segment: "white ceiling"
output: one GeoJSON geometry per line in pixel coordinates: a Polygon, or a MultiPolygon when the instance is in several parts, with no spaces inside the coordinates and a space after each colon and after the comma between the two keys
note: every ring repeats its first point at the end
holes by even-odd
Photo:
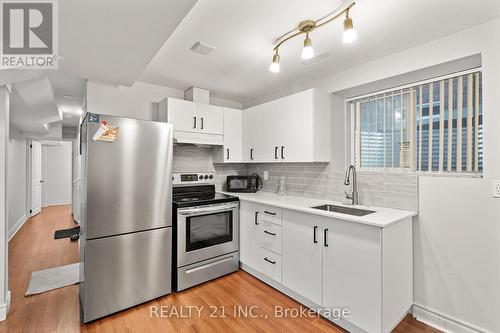
{"type": "Polygon", "coordinates": [[[44,138],[61,139],[62,133],[62,126],[69,126],[73,127],[78,125],[83,114],[83,106],[85,98],[86,85],[86,81],[72,76],[59,71],[37,71],[38,77],[31,78],[27,80],[16,82],[12,84],[11,104],[11,110],[10,121],[12,125],[26,136],[32,138],[44,138]]]}
{"type": "Polygon", "coordinates": [[[62,57],[59,65],[62,70],[75,76],[120,85],[131,85],[137,78],[151,59],[163,44],[196,2],[196,0],[86,0],[65,0],[59,2],[59,52],[62,57]]]}
{"type": "Polygon", "coordinates": [[[296,0],[248,0],[244,1],[224,0],[198,1],[146,68],[139,80],[184,89],[193,85],[210,89],[215,96],[246,102],[256,97],[284,89],[300,82],[315,80],[355,66],[479,24],[500,16],[500,0],[438,0],[421,0],[417,1],[403,0],[358,0],[351,13],[359,37],[358,41],[350,45],[342,45],[342,19],[319,29],[311,34],[316,55],[330,54],[317,63],[306,65],[301,64],[300,54],[303,40],[298,38],[281,47],[281,72],[277,74],[269,73],[268,68],[272,55],[272,45],[275,38],[290,30],[303,19],[317,19],[339,7],[344,1],[332,0],[300,1],[296,0]],[[206,56],[195,53],[189,49],[198,40],[218,48],[214,52],[206,56]]]}

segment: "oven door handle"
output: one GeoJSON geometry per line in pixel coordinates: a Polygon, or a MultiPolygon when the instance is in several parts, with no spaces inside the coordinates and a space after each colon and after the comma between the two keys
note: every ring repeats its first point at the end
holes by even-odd
{"type": "Polygon", "coordinates": [[[197,215],[207,213],[213,213],[224,212],[235,209],[238,207],[235,205],[228,205],[226,206],[221,206],[206,208],[199,208],[191,209],[179,210],[179,214],[184,215],[197,215]]]}

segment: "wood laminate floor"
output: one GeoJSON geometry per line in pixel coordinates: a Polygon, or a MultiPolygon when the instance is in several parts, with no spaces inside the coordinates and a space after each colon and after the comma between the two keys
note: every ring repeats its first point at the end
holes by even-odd
{"type": "MultiPolygon", "coordinates": [[[[73,227],[74,223],[71,217],[70,206],[51,206],[43,209],[42,213],[28,220],[9,243],[9,288],[11,292],[11,307],[6,321],[0,323],[0,332],[206,332],[345,332],[325,319],[316,317],[290,318],[278,318],[274,316],[275,306],[291,309],[298,309],[300,304],[244,272],[240,271],[182,292],[164,297],[85,325],[80,324],[79,317],[78,286],[71,286],[42,294],[26,297],[24,296],[32,271],[78,262],[78,243],[65,239],[53,240],[54,230],[73,227]],[[193,306],[191,314],[188,313],[188,306],[193,306]],[[243,315],[246,309],[248,316],[243,315]]],[[[430,333],[439,332],[407,316],[393,332],[397,333],[430,333]]]]}

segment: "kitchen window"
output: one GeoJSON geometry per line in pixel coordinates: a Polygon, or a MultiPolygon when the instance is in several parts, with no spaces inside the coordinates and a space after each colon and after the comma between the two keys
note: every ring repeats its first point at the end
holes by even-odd
{"type": "Polygon", "coordinates": [[[481,72],[477,71],[414,85],[349,101],[354,117],[354,156],[357,167],[366,170],[400,170],[430,173],[473,174],[481,174],[483,169],[483,144],[482,79],[481,72]]]}

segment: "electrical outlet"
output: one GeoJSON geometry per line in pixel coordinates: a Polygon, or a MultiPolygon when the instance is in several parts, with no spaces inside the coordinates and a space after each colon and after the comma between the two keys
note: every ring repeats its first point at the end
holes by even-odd
{"type": "Polygon", "coordinates": [[[269,173],[268,171],[264,171],[263,174],[264,181],[265,179],[266,181],[269,180],[269,173]]]}
{"type": "Polygon", "coordinates": [[[492,184],[492,196],[495,198],[500,198],[500,180],[494,180],[492,184]]]}

